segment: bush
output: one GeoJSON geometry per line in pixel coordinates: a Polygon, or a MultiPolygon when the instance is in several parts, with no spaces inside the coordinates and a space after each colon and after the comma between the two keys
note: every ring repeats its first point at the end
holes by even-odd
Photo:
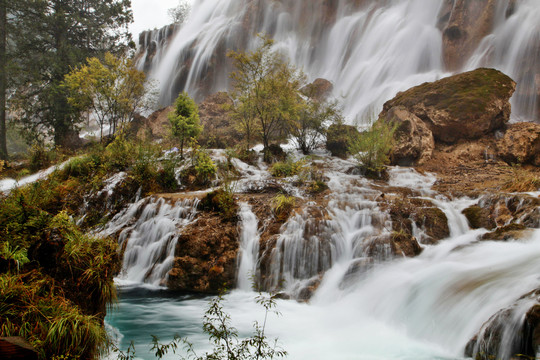
{"type": "Polygon", "coordinates": [[[203,209],[218,212],[222,215],[225,220],[235,221],[237,218],[238,206],[234,198],[234,192],[233,185],[230,183],[223,185],[220,189],[210,192],[201,200],[200,207],[203,209]]]}
{"type": "Polygon", "coordinates": [[[297,199],[293,196],[289,196],[282,194],[277,194],[272,200],[272,212],[276,217],[278,221],[284,221],[288,218],[294,207],[297,199]]]}
{"type": "Polygon", "coordinates": [[[272,176],[277,177],[288,177],[298,175],[305,166],[305,160],[294,161],[291,157],[288,157],[285,162],[277,162],[273,164],[270,170],[272,176]]]}
{"type": "Polygon", "coordinates": [[[49,152],[42,143],[34,143],[31,148],[29,155],[29,167],[32,172],[36,172],[37,171],[48,167],[51,163],[49,152]]]}
{"type": "Polygon", "coordinates": [[[380,173],[389,162],[389,154],[393,146],[393,136],[396,129],[396,125],[392,125],[383,120],[379,120],[368,130],[359,134],[358,136],[350,139],[349,148],[349,152],[355,157],[361,168],[368,174],[373,174],[380,173]]]}

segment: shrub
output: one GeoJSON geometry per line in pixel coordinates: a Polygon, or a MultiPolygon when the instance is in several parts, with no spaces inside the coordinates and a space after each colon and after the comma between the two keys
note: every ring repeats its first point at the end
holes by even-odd
{"type": "Polygon", "coordinates": [[[369,174],[377,173],[381,172],[389,161],[389,154],[393,146],[393,136],[397,125],[393,125],[383,120],[379,120],[368,130],[359,134],[358,136],[350,139],[349,150],[353,155],[364,171],[369,174]]]}
{"type": "Polygon", "coordinates": [[[233,221],[237,219],[238,206],[234,198],[234,185],[231,183],[225,183],[220,189],[211,192],[206,195],[201,201],[200,206],[203,209],[212,211],[219,212],[225,220],[229,220],[233,221]]]}
{"type": "Polygon", "coordinates": [[[43,169],[49,166],[51,162],[50,155],[49,157],[49,152],[42,143],[34,143],[31,148],[29,155],[29,169],[33,172],[43,169]]]}
{"type": "Polygon", "coordinates": [[[294,207],[297,199],[293,196],[288,196],[284,194],[277,194],[272,200],[272,211],[276,217],[278,221],[283,221],[287,219],[294,207]]]}
{"type": "Polygon", "coordinates": [[[285,162],[277,162],[273,164],[270,170],[272,176],[277,177],[288,177],[298,175],[305,165],[305,160],[294,161],[291,157],[288,157],[285,162]]]}
{"type": "Polygon", "coordinates": [[[507,179],[503,185],[503,190],[511,192],[522,192],[537,191],[540,187],[540,177],[537,175],[523,168],[519,165],[512,165],[512,173],[507,179]]]}

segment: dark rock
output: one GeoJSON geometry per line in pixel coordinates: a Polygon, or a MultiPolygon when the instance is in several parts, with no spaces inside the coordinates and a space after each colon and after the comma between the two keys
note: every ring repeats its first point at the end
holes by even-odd
{"type": "Polygon", "coordinates": [[[509,100],[515,89],[516,83],[507,76],[496,70],[483,68],[472,71],[448,77],[432,83],[426,83],[397,94],[395,98],[385,103],[379,118],[385,118],[391,108],[398,106],[403,106],[410,112],[422,120],[432,132],[435,140],[447,143],[454,143],[461,139],[477,139],[484,135],[501,128],[509,119],[511,107],[509,100]]]}
{"type": "Polygon", "coordinates": [[[503,138],[499,140],[497,144],[498,150],[498,156],[508,163],[511,164],[531,164],[536,166],[540,166],[540,123],[522,122],[520,123],[510,124],[507,129],[503,138]]]}
{"type": "Polygon", "coordinates": [[[433,134],[420,118],[411,113],[403,106],[399,106],[390,109],[387,113],[385,120],[393,124],[397,124],[397,128],[394,136],[395,142],[390,157],[391,165],[409,166],[421,164],[430,159],[435,146],[433,134]]]}
{"type": "Polygon", "coordinates": [[[331,152],[332,156],[336,156],[344,158],[349,155],[349,149],[350,139],[359,135],[358,130],[354,126],[339,124],[333,124],[328,128],[327,135],[326,148],[331,152]]]}
{"type": "Polygon", "coordinates": [[[55,229],[50,229],[42,233],[40,239],[33,243],[28,250],[28,259],[31,261],[37,261],[40,265],[42,267],[48,270],[56,271],[58,262],[63,253],[66,242],[59,230],[55,229]]]}
{"type": "Polygon", "coordinates": [[[38,354],[37,352],[30,343],[21,337],[2,337],[0,340],[0,358],[7,360],[23,359],[26,360],[38,360],[38,354]]]}
{"type": "Polygon", "coordinates": [[[469,226],[473,229],[484,228],[489,230],[494,228],[496,225],[491,216],[489,209],[484,208],[477,205],[473,205],[463,210],[462,212],[468,220],[469,226]]]}

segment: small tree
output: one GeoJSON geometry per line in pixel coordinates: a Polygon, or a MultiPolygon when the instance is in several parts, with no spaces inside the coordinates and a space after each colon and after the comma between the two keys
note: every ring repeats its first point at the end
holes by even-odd
{"type": "Polygon", "coordinates": [[[361,165],[362,168],[368,173],[377,173],[384,169],[384,165],[388,164],[389,160],[388,156],[393,146],[393,138],[396,126],[382,119],[378,119],[370,129],[359,134],[357,137],[350,139],[349,151],[361,165]]]}
{"type": "Polygon", "coordinates": [[[81,112],[91,111],[95,115],[100,127],[100,139],[103,139],[103,128],[108,122],[109,128],[109,135],[113,135],[117,129],[132,121],[136,113],[146,108],[148,91],[145,87],[145,74],[134,68],[132,61],[126,58],[118,58],[107,52],[103,62],[96,58],[87,59],[87,64],[75,69],[66,75],[64,84],[69,90],[70,95],[67,99],[71,105],[81,112]]]}
{"type": "Polygon", "coordinates": [[[252,138],[252,133],[256,128],[263,142],[265,153],[267,153],[271,141],[279,139],[288,135],[291,123],[297,119],[301,102],[299,90],[304,81],[303,74],[283,60],[279,53],[272,50],[273,41],[261,35],[262,44],[255,50],[247,53],[229,52],[228,56],[234,60],[236,71],[231,74],[233,82],[233,88],[231,95],[234,105],[234,118],[238,120],[241,128],[246,134],[248,147],[252,138]]]}
{"type": "Polygon", "coordinates": [[[184,0],[183,0],[179,2],[179,3],[176,7],[168,9],[167,13],[171,19],[173,23],[177,24],[181,24],[180,25],[184,23],[188,17],[191,11],[191,7],[189,3],[184,0]]]}
{"type": "Polygon", "coordinates": [[[290,128],[291,135],[295,138],[298,148],[306,155],[315,149],[325,136],[328,126],[335,123],[340,123],[344,120],[337,102],[322,102],[312,99],[307,99],[300,109],[299,115],[290,128]]]}
{"type": "Polygon", "coordinates": [[[196,139],[202,131],[203,127],[200,123],[197,104],[189,96],[186,92],[181,92],[175,102],[174,110],[168,114],[168,116],[172,129],[172,135],[178,139],[180,143],[180,152],[182,159],[184,146],[190,139],[196,139]]]}

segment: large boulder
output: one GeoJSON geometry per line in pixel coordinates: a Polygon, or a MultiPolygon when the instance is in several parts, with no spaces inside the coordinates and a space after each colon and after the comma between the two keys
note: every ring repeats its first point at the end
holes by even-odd
{"type": "Polygon", "coordinates": [[[522,122],[509,125],[503,138],[500,139],[497,144],[499,157],[509,163],[531,164],[536,166],[540,166],[540,123],[522,122]]]}
{"type": "Polygon", "coordinates": [[[322,101],[326,100],[333,90],[333,85],[330,81],[321,78],[317,78],[311,83],[305,86],[300,91],[307,96],[318,101],[322,101]]]}
{"type": "Polygon", "coordinates": [[[390,159],[392,165],[409,166],[417,164],[421,164],[430,159],[435,146],[433,135],[425,123],[419,118],[402,106],[392,107],[387,113],[385,120],[398,125],[394,135],[395,143],[393,147],[390,159]]]}
{"type": "Polygon", "coordinates": [[[484,135],[500,128],[509,120],[511,108],[509,100],[515,90],[516,84],[512,79],[497,70],[481,68],[476,70],[448,77],[435,82],[423,84],[397,94],[395,98],[385,103],[380,117],[386,117],[390,109],[397,106],[402,106],[422,120],[432,132],[435,140],[447,143],[454,143],[460,139],[477,139],[484,135]]]}

